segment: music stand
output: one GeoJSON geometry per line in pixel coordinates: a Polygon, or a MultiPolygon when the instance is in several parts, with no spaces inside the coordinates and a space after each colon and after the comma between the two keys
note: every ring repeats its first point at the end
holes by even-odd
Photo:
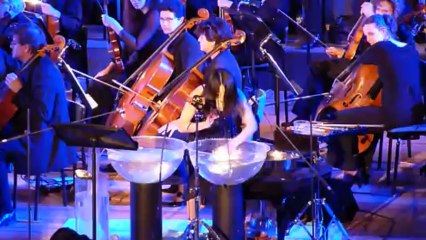
{"type": "Polygon", "coordinates": [[[108,127],[103,125],[89,124],[55,124],[53,127],[58,137],[64,141],[67,145],[72,146],[85,147],[92,148],[92,177],[91,175],[92,183],[92,239],[96,239],[97,230],[96,221],[97,223],[96,202],[96,173],[97,169],[96,160],[96,148],[124,149],[125,150],[138,150],[138,143],[131,138],[128,133],[121,128],[120,129],[108,127]]]}
{"type": "Polygon", "coordinates": [[[298,96],[302,93],[303,89],[294,81],[288,79],[284,72],[283,58],[285,53],[284,48],[281,44],[280,40],[275,35],[261,18],[253,14],[246,12],[241,12],[230,9],[229,13],[232,17],[235,27],[244,31],[248,35],[252,35],[254,39],[247,39],[247,44],[251,45],[252,48],[256,50],[255,55],[260,58],[266,59],[270,66],[283,82],[286,90],[289,90],[298,96]]]}

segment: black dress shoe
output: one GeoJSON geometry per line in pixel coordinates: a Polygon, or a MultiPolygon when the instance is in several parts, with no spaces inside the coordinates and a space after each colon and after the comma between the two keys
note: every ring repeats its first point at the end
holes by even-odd
{"type": "Polygon", "coordinates": [[[0,215],[0,227],[3,226],[7,226],[12,223],[16,221],[15,216],[15,211],[11,211],[11,212],[0,215]]]}

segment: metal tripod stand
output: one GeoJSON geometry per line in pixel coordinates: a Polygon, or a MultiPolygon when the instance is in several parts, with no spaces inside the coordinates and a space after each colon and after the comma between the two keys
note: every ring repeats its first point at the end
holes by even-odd
{"type": "Polygon", "coordinates": [[[198,155],[199,151],[198,148],[198,144],[199,122],[203,115],[200,111],[203,106],[203,99],[199,96],[194,96],[191,103],[196,109],[196,112],[194,116],[195,122],[195,141],[196,145],[195,150],[196,156],[195,160],[194,173],[194,186],[193,191],[195,195],[195,218],[190,221],[183,234],[182,239],[187,239],[196,240],[200,239],[200,225],[204,226],[208,230],[208,234],[209,238],[208,239],[216,240],[220,240],[219,235],[206,223],[200,219],[200,196],[199,191],[200,193],[199,180],[199,159],[198,155]]]}
{"type": "Polygon", "coordinates": [[[312,119],[309,124],[310,130],[310,150],[311,156],[310,156],[312,164],[309,165],[311,170],[314,174],[312,181],[311,194],[312,192],[312,200],[310,200],[302,210],[296,217],[292,223],[290,223],[287,229],[287,236],[292,226],[297,225],[301,226],[305,232],[309,235],[311,239],[316,240],[324,240],[328,239],[328,227],[325,227],[323,222],[324,218],[323,211],[323,207],[331,218],[331,220],[328,225],[335,224],[341,233],[344,240],[345,239],[349,239],[349,236],[345,229],[334,213],[331,208],[326,202],[326,198],[321,198],[320,193],[320,182],[326,185],[327,189],[331,191],[331,187],[327,184],[318,172],[316,168],[318,165],[318,157],[314,154],[313,149],[313,138],[312,119]],[[312,214],[312,231],[310,232],[307,227],[302,221],[301,218],[305,213],[311,206],[312,214]]]}

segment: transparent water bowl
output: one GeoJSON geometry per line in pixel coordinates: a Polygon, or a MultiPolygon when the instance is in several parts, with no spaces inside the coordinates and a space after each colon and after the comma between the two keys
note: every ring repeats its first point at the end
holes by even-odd
{"type": "MultiPolygon", "coordinates": [[[[270,148],[267,144],[253,141],[248,141],[241,143],[234,152],[228,153],[227,148],[225,147],[229,139],[218,138],[216,139],[211,139],[199,140],[198,145],[198,151],[199,172],[201,176],[212,184],[221,185],[236,185],[244,182],[258,173],[265,161],[266,155],[270,148]]],[[[188,146],[191,162],[195,167],[196,155],[195,142],[189,142],[188,146]]]]}
{"type": "Polygon", "coordinates": [[[136,183],[142,183],[147,184],[160,182],[160,169],[161,171],[161,181],[165,180],[173,174],[180,164],[183,158],[184,151],[186,148],[186,142],[178,139],[156,136],[137,136],[132,138],[139,143],[139,149],[135,151],[127,150],[120,150],[108,149],[108,156],[114,169],[124,178],[128,181],[136,183]]]}

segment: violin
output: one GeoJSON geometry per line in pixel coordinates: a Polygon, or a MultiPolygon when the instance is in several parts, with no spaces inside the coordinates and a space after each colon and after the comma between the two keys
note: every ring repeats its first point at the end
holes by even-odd
{"type": "Polygon", "coordinates": [[[363,24],[366,18],[364,14],[361,14],[357,21],[349,33],[347,38],[348,44],[345,52],[343,56],[344,59],[351,60],[355,57],[358,47],[364,35],[363,30],[363,24]]]}
{"type": "Polygon", "coordinates": [[[174,65],[172,56],[167,51],[168,46],[178,38],[182,32],[193,27],[200,22],[209,18],[209,12],[205,9],[200,9],[198,12],[199,17],[191,19],[181,24],[175,31],[149,58],[130,76],[124,81],[123,85],[125,85],[132,80],[136,78],[136,79],[131,88],[132,91],[124,94],[120,99],[117,107],[120,111],[114,113],[109,116],[107,120],[107,125],[118,128],[122,127],[130,134],[134,133],[139,123],[145,116],[150,107],[154,107],[152,103],[153,99],[157,96],[169,80],[173,73],[174,65]]]}
{"type": "Polygon", "coordinates": [[[189,98],[192,91],[203,83],[203,76],[198,69],[205,61],[215,54],[231,47],[238,46],[245,42],[246,36],[244,32],[240,30],[236,30],[233,38],[225,41],[218,45],[192,66],[178,76],[167,85],[168,86],[162,90],[167,94],[163,99],[158,107],[153,110],[138,128],[137,133],[138,136],[143,135],[157,135],[160,127],[178,118],[185,104],[189,98]]]}
{"type": "MultiPolygon", "coordinates": [[[[108,38],[108,51],[113,57],[113,62],[115,63],[117,71],[120,73],[124,70],[124,65],[121,56],[121,47],[119,39],[117,35],[112,28],[106,27],[106,30],[108,38]]],[[[103,11],[105,15],[108,15],[108,0],[104,0],[103,3],[103,11]]]]}
{"type": "Polygon", "coordinates": [[[53,16],[47,15],[43,15],[42,12],[40,3],[43,1],[39,0],[25,0],[25,6],[29,11],[34,13],[38,15],[42,15],[43,18],[47,29],[47,31],[52,38],[53,39],[60,31],[60,27],[59,18],[53,16]]]}
{"type": "Polygon", "coordinates": [[[412,36],[416,36],[422,29],[422,28],[426,27],[426,5],[424,4],[419,4],[416,6],[416,10],[412,12],[405,15],[406,16],[401,17],[399,22],[401,22],[409,24],[411,28],[411,32],[412,36]]]}
{"type": "MultiPolygon", "coordinates": [[[[0,117],[0,129],[2,129],[10,120],[14,116],[18,109],[16,105],[12,102],[17,93],[12,92],[3,80],[0,84],[0,109],[2,109],[2,113],[0,117]]],[[[41,49],[36,52],[36,54],[31,57],[17,73],[18,76],[32,64],[37,58],[42,57],[49,54],[60,52],[61,50],[60,46],[52,45],[46,45],[41,49]]]]}

